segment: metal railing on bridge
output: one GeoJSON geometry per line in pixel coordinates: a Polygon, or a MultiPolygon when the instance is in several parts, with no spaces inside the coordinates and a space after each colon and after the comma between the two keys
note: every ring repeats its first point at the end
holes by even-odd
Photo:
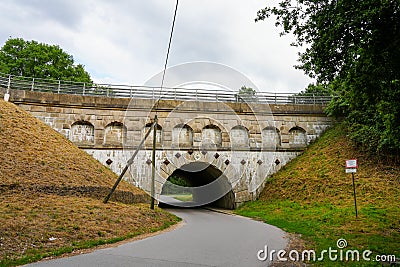
{"type": "Polygon", "coordinates": [[[135,98],[158,99],[190,101],[229,102],[248,102],[264,104],[326,104],[331,100],[331,96],[305,95],[300,95],[284,93],[279,93],[257,92],[253,95],[247,94],[241,94],[227,90],[195,89],[162,87],[164,88],[147,86],[123,85],[87,83],[46,79],[17,76],[0,73],[0,87],[8,89],[26,90],[40,92],[46,92],[58,94],[68,94],[88,96],[102,96],[118,98],[135,98]]]}

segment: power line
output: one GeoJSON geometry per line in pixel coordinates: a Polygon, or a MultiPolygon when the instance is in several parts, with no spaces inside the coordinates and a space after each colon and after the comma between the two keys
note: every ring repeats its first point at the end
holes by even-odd
{"type": "Polygon", "coordinates": [[[167,52],[163,71],[161,83],[160,88],[160,92],[159,97],[157,100],[155,107],[156,115],[157,113],[157,112],[159,101],[160,100],[162,96],[162,92],[164,84],[165,76],[169,58],[170,51],[172,40],[175,24],[177,13],[179,0],[176,1],[176,2],[174,14],[170,34],[167,52]]]}
{"type": "Polygon", "coordinates": [[[151,200],[150,209],[154,210],[155,198],[155,163],[156,159],[155,155],[156,149],[156,138],[158,126],[158,116],[157,118],[158,112],[158,107],[160,99],[161,98],[165,75],[168,62],[173,33],[175,24],[178,6],[178,1],[180,0],[176,0],[176,4],[175,9],[172,25],[170,35],[168,46],[165,63],[163,71],[162,79],[160,89],[160,94],[155,105],[155,113],[154,120],[152,128],[153,131],[152,160],[151,187],[151,200]]]}

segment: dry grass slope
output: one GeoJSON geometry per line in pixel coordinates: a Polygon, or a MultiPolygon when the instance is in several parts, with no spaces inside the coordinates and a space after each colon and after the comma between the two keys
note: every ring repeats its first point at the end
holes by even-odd
{"type": "Polygon", "coordinates": [[[116,196],[110,204],[103,204],[102,200],[115,181],[116,175],[86,153],[76,147],[72,143],[42,122],[11,103],[0,100],[0,259],[0,265],[12,265],[37,260],[48,255],[56,255],[71,251],[75,248],[89,247],[93,244],[100,244],[162,229],[176,222],[177,218],[158,209],[151,211],[145,203],[149,198],[143,191],[125,182],[120,183],[116,196]]]}
{"type": "MultiPolygon", "coordinates": [[[[0,170],[1,184],[41,185],[70,186],[93,186],[106,187],[110,188],[115,180],[115,174],[78,148],[72,145],[71,142],[39,120],[23,110],[8,102],[0,101],[0,144],[1,160],[0,170]]],[[[136,194],[143,194],[142,191],[126,183],[122,183],[119,188],[121,190],[128,190],[132,191],[136,194]]]]}
{"type": "Polygon", "coordinates": [[[345,173],[345,159],[358,158],[359,167],[355,176],[357,188],[357,193],[360,206],[364,206],[372,203],[378,207],[387,207],[399,202],[400,198],[400,166],[394,163],[386,162],[378,162],[375,158],[371,158],[361,151],[356,148],[346,137],[343,133],[344,129],[340,124],[326,133],[318,140],[316,144],[310,146],[302,155],[295,159],[269,180],[268,185],[260,196],[260,200],[276,199],[302,201],[305,204],[310,204],[316,202],[326,202],[344,205],[353,205],[352,191],[353,192],[351,175],[345,173]]]}

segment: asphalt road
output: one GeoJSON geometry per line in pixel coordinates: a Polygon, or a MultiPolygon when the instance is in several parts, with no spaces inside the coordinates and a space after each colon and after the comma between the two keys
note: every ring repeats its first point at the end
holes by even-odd
{"type": "Polygon", "coordinates": [[[283,231],[275,227],[239,216],[227,215],[203,209],[168,209],[170,211],[183,219],[184,225],[172,231],[168,232],[145,239],[123,244],[116,247],[101,249],[91,253],[71,257],[39,262],[29,266],[119,266],[168,266],[172,267],[191,266],[268,266],[270,262],[257,260],[257,252],[267,245],[269,251],[274,250],[284,249],[287,243],[283,231]]]}

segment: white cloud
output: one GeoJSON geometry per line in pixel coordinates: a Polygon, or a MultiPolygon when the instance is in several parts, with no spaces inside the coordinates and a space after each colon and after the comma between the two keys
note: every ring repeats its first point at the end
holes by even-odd
{"type": "MultiPolygon", "coordinates": [[[[95,0],[69,1],[65,0],[39,0],[19,1],[1,1],[0,6],[3,14],[0,18],[0,41],[4,42],[11,36],[53,44],[57,44],[69,53],[73,55],[77,63],[84,64],[96,82],[135,84],[141,84],[163,69],[175,2],[174,0],[163,0],[133,1],[123,0],[117,1],[95,0]]],[[[169,62],[169,66],[194,61],[210,61],[227,65],[244,73],[263,91],[282,92],[295,92],[304,89],[311,80],[292,67],[296,64],[297,50],[289,46],[291,39],[279,37],[279,30],[273,26],[274,21],[254,22],[257,10],[263,8],[267,1],[250,0],[246,1],[234,0],[214,1],[210,0],[194,1],[180,1],[169,62]]]]}

